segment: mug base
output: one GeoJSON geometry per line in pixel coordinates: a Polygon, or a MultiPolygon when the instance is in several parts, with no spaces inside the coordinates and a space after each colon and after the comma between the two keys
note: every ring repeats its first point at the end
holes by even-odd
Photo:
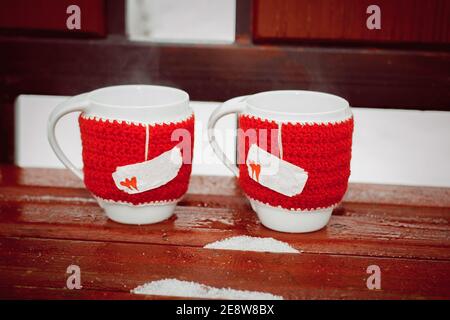
{"type": "Polygon", "coordinates": [[[97,199],[100,205],[104,210],[108,218],[118,223],[138,225],[158,223],[167,219],[172,215],[177,204],[176,202],[163,203],[159,204],[158,203],[139,206],[133,206],[125,204],[97,199]]]}
{"type": "Polygon", "coordinates": [[[258,201],[257,200],[249,199],[252,208],[256,213],[259,219],[264,226],[270,229],[277,231],[289,233],[305,233],[319,230],[326,226],[331,216],[334,206],[326,208],[314,210],[290,210],[271,206],[258,201]]]}

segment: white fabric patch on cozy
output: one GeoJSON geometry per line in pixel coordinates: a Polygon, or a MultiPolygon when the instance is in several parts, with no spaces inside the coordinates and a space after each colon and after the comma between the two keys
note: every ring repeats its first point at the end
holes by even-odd
{"type": "Polygon", "coordinates": [[[166,184],[177,176],[182,164],[182,157],[180,147],[174,147],[174,148],[150,160],[139,163],[117,167],[112,176],[117,188],[129,194],[135,194],[154,189],[166,184]]]}
{"type": "Polygon", "coordinates": [[[287,243],[271,238],[265,238],[246,236],[237,236],[228,238],[205,245],[204,248],[213,249],[235,250],[248,251],[266,252],[281,253],[300,253],[299,251],[291,246],[287,243]]]}
{"type": "Polygon", "coordinates": [[[163,280],[153,281],[137,287],[130,292],[136,294],[182,297],[198,298],[242,300],[283,300],[284,297],[264,292],[241,290],[237,290],[229,288],[217,288],[194,282],[178,280],[179,279],[161,279],[163,280]]]}
{"type": "Polygon", "coordinates": [[[291,197],[299,194],[302,192],[308,178],[308,173],[302,168],[292,164],[277,157],[260,148],[256,144],[252,144],[248,153],[246,163],[249,175],[255,181],[264,186],[281,194],[291,197]]]}

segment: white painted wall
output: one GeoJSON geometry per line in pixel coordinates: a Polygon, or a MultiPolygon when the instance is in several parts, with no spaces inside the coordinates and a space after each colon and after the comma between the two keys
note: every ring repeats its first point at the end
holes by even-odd
{"type": "MultiPolygon", "coordinates": [[[[352,173],[350,181],[355,182],[377,183],[450,187],[450,112],[432,111],[394,110],[354,108],[355,126],[352,163],[351,164],[352,173]]],[[[23,95],[18,98],[16,105],[16,164],[23,167],[63,167],[53,154],[46,138],[46,122],[51,110],[66,97],[23,95]]],[[[210,113],[221,103],[213,102],[191,102],[196,117],[193,174],[202,175],[231,175],[227,168],[216,158],[207,142],[206,126],[210,113]]],[[[72,114],[62,119],[57,128],[57,134],[63,149],[74,162],[81,167],[81,147],[76,115],[72,114]]],[[[224,136],[236,125],[232,115],[219,122],[218,141],[226,141],[226,152],[230,158],[234,159],[235,145],[233,136],[224,136]]]]}
{"type": "Polygon", "coordinates": [[[130,39],[140,41],[175,42],[208,43],[233,43],[235,36],[235,0],[127,0],[127,32],[130,39]]]}

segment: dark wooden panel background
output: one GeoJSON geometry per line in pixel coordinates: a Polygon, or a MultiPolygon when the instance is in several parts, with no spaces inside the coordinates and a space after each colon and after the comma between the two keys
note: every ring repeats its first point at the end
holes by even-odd
{"type": "Polygon", "coordinates": [[[450,0],[380,0],[376,1],[368,0],[286,0],[282,1],[270,0],[254,0],[254,39],[260,41],[311,40],[336,41],[375,42],[404,43],[450,43],[450,0]],[[366,13],[369,5],[379,5],[381,13],[381,29],[369,30],[366,26],[366,20],[371,15],[366,13]]]}

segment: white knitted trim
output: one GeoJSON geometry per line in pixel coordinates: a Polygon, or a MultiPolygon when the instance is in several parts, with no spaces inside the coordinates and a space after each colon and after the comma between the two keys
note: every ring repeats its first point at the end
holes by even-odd
{"type": "Polygon", "coordinates": [[[240,116],[242,116],[253,119],[277,124],[281,123],[283,124],[304,125],[330,125],[339,124],[347,121],[353,118],[353,114],[351,113],[345,118],[340,120],[334,121],[303,121],[281,120],[275,120],[273,119],[260,117],[252,114],[245,113],[241,113],[240,116]]]}
{"type": "Polygon", "coordinates": [[[114,204],[126,205],[132,207],[141,207],[151,205],[164,205],[175,204],[179,202],[182,198],[183,197],[181,197],[177,199],[165,200],[148,202],[144,203],[134,204],[130,202],[122,201],[118,201],[107,199],[102,198],[94,195],[94,198],[101,201],[109,203],[114,204]]]}
{"type": "Polygon", "coordinates": [[[167,124],[166,125],[178,124],[185,121],[189,120],[194,117],[194,113],[193,112],[188,115],[188,116],[181,119],[177,119],[176,121],[170,121],[150,122],[146,123],[146,122],[133,121],[107,118],[95,116],[89,116],[83,113],[81,113],[81,117],[84,119],[90,120],[94,120],[98,122],[107,122],[112,123],[116,122],[120,124],[124,123],[128,125],[145,126],[143,127],[150,126],[154,126],[167,124]]]}
{"type": "Polygon", "coordinates": [[[255,199],[246,194],[245,194],[248,199],[254,201],[260,205],[264,205],[269,207],[281,209],[285,211],[289,211],[299,213],[310,213],[316,211],[336,208],[339,203],[337,203],[327,207],[320,207],[307,209],[293,208],[285,208],[279,205],[280,206],[274,206],[268,203],[263,202],[255,199]]]}

